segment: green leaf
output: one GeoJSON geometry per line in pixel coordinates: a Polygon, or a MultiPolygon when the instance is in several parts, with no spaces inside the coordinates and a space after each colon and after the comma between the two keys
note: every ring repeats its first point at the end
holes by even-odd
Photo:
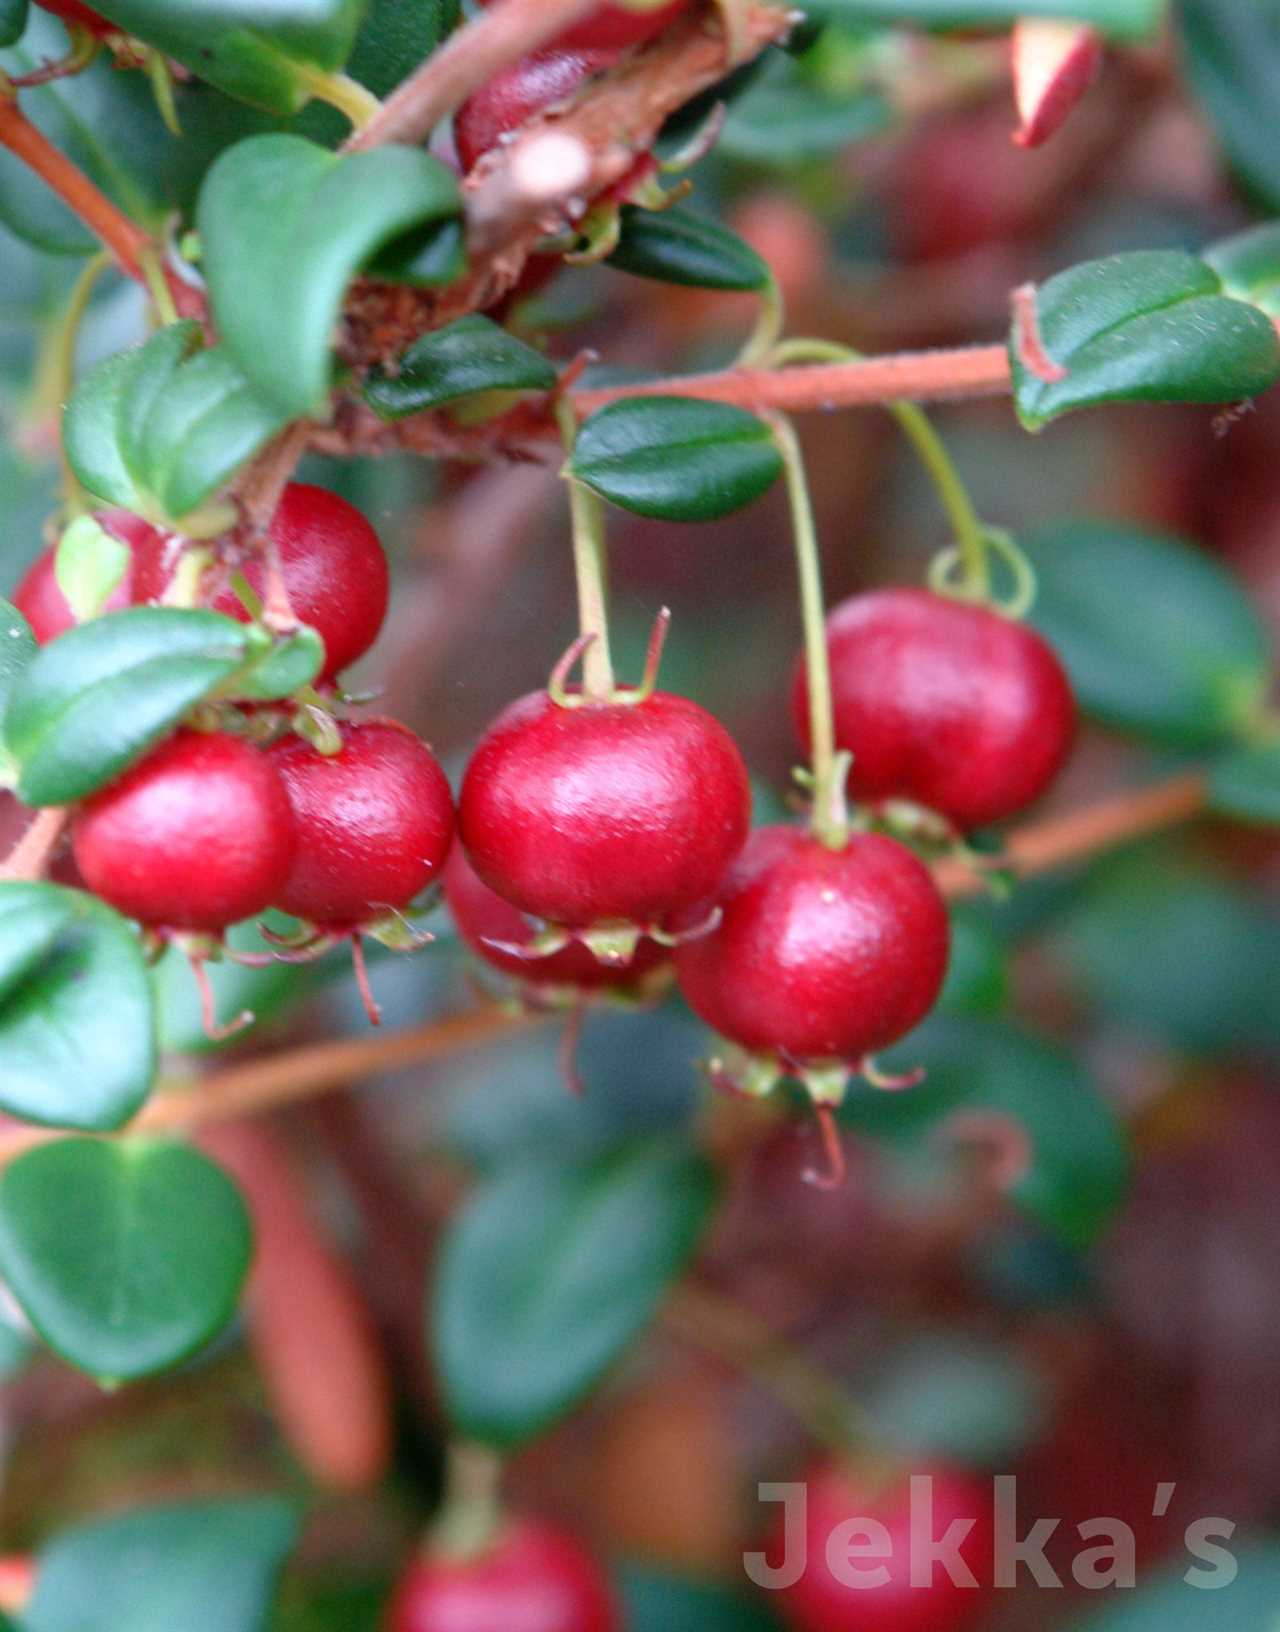
{"type": "Polygon", "coordinates": [[[0,1272],[36,1331],[66,1361],[97,1378],[118,1383],[174,1367],[203,1348],[232,1318],[249,1265],[252,1245],[249,1216],[239,1193],[223,1172],[200,1153],[184,1145],[141,1139],[114,1142],[68,1137],[22,1154],[0,1177],[0,1272]]]}
{"type": "Polygon", "coordinates": [[[771,281],[770,269],[754,249],[741,238],[712,219],[678,206],[659,212],[624,205],[621,214],[621,237],[607,264],[619,270],[666,283],[721,290],[760,291],[771,281]]]}
{"type": "Polygon", "coordinates": [[[28,9],[28,0],[0,0],[0,47],[8,47],[20,39],[27,25],[28,9]]]}
{"type": "Polygon", "coordinates": [[[717,1586],[689,1580],[647,1567],[626,1569],[621,1582],[628,1632],[780,1632],[780,1625],[767,1606],[717,1586]]]}
{"type": "Polygon", "coordinates": [[[651,1321],[669,1285],[683,1272],[706,1226],[715,1192],[709,1166],[686,1149],[645,1144],[584,1164],[543,1158],[507,1167],[480,1187],[452,1224],[444,1244],[429,1314],[429,1329],[452,1427],[466,1437],[504,1449],[525,1443],[546,1429],[588,1393],[651,1321]]]}
{"type": "Polygon", "coordinates": [[[768,426],[754,415],[730,405],[671,396],[651,396],[621,400],[602,409],[582,424],[568,468],[571,474],[611,502],[642,515],[676,521],[707,521],[732,513],[759,497],[782,472],[782,460],[768,426]]]}
{"type": "Polygon", "coordinates": [[[761,71],[730,105],[716,152],[743,162],[770,168],[789,168],[818,162],[888,131],[896,118],[891,102],[880,90],[842,84],[833,88],[809,71],[807,64],[777,52],[765,61],[761,71]]]}
{"type": "Polygon", "coordinates": [[[235,698],[256,701],[271,701],[286,698],[316,680],[324,664],[325,652],[323,640],[316,630],[304,625],[285,638],[273,644],[236,679],[234,689],[235,698]]]}
{"type": "Polygon", "coordinates": [[[1280,742],[1272,740],[1264,743],[1242,747],[1227,755],[1212,767],[1209,784],[1211,804],[1214,809],[1243,821],[1265,825],[1280,825],[1280,742]]]}
{"type": "Polygon", "coordinates": [[[118,776],[175,726],[198,703],[230,678],[244,661],[251,634],[248,627],[213,612],[170,608],[131,608],[76,626],[40,650],[15,687],[3,722],[8,749],[18,768],[18,796],[32,805],[65,804],[81,799],[118,776]]]}
{"type": "Polygon", "coordinates": [[[1274,139],[1274,111],[1280,79],[1280,3],[1276,0],[1252,0],[1245,6],[1237,0],[1178,0],[1174,10],[1181,34],[1183,60],[1190,85],[1199,98],[1232,167],[1261,202],[1272,210],[1280,210],[1280,159],[1274,139]]]}
{"type": "Polygon", "coordinates": [[[111,534],[93,516],[81,515],[68,526],[59,540],[55,558],[56,581],[77,622],[89,621],[100,614],[114,591],[122,581],[132,559],[130,549],[111,534]]]}
{"type": "Polygon", "coordinates": [[[1212,1527],[1202,1547],[1215,1549],[1210,1557],[1183,1553],[1140,1578],[1136,1590],[1115,1593],[1107,1606],[1076,1623],[1080,1632],[1275,1632],[1280,1595],[1280,1546],[1270,1539],[1231,1540],[1230,1531],[1221,1521],[1209,1521],[1212,1527]],[[1234,1564],[1234,1579],[1227,1577],[1234,1564]]]}
{"type": "Polygon", "coordinates": [[[1143,38],[1155,32],[1165,13],[1167,0],[808,0],[805,11],[835,21],[880,23],[952,28],[1007,25],[1021,16],[1059,18],[1088,22],[1116,38],[1143,38]]]}
{"type": "Polygon", "coordinates": [[[1083,708],[1104,723],[1171,745],[1200,748],[1217,745],[1252,726],[1267,692],[1271,660],[1265,630],[1240,585],[1217,561],[1183,542],[1118,523],[1084,521],[1055,524],[1019,539],[1040,584],[1032,620],[1062,655],[1083,708]]]}
{"type": "Polygon", "coordinates": [[[472,315],[423,336],[400,359],[394,376],[381,369],[371,372],[364,389],[365,400],[383,419],[396,420],[482,391],[548,391],[555,386],[558,376],[555,367],[541,354],[482,315],[472,315]]]}
{"type": "Polygon", "coordinates": [[[386,97],[421,64],[458,24],[460,17],[460,0],[371,0],[348,64],[348,72],[381,99],[386,97]]]}
{"type": "Polygon", "coordinates": [[[1047,1041],[1001,1022],[941,1017],[926,1024],[892,1052],[893,1069],[926,1068],[926,1080],[906,1093],[890,1094],[869,1088],[848,1096],[841,1119],[862,1134],[905,1146],[954,1134],[962,1136],[971,1117],[981,1126],[989,1116],[1006,1120],[1030,1143],[1030,1164],[1008,1191],[1014,1203],[1074,1247],[1088,1245],[1109,1221],[1125,1194],[1129,1163],[1124,1136],[1111,1110],[1082,1072],[1073,1056],[1047,1041]]]}
{"type": "Polygon", "coordinates": [[[330,386],[332,333],[348,282],[375,252],[406,232],[460,215],[461,200],[455,176],[423,150],[392,146],[341,157],[294,135],[254,136],[225,152],[212,168],[201,191],[197,214],[211,303],[223,340],[245,374],[270,401],[291,417],[322,412],[330,386]]]}
{"type": "Polygon", "coordinates": [[[177,530],[281,429],[287,417],[255,391],[223,345],[203,350],[200,325],[190,320],[165,327],[143,344],[104,360],[79,383],[68,404],[62,429],[67,457],[81,484],[96,496],[177,530]]]}
{"type": "Polygon", "coordinates": [[[151,989],[138,941],[120,915],[85,893],[49,884],[8,881],[0,884],[0,1109],[29,1122],[88,1131],[112,1131],[130,1120],[149,1094],[157,1066],[151,989]]]}
{"type": "Polygon", "coordinates": [[[132,35],[159,48],[226,93],[279,114],[296,113],[311,97],[314,72],[330,73],[342,68],[351,52],[363,11],[363,0],[253,0],[104,0],[94,8],[132,35]]]}
{"type": "Polygon", "coordinates": [[[1081,264],[1051,278],[1035,296],[1041,340],[1049,360],[1067,371],[1065,378],[1049,383],[1023,364],[1016,329],[1009,345],[1017,411],[1025,427],[1033,430],[1074,409],[1115,401],[1224,403],[1256,395],[1280,379],[1280,340],[1271,321],[1254,307],[1223,294],[1219,276],[1201,260],[1179,251],[1140,251],[1081,264]]]}
{"type": "Polygon", "coordinates": [[[988,915],[962,904],[952,910],[950,952],[947,975],[936,1005],[941,1013],[984,1016],[998,1013],[1005,1007],[1008,997],[1007,948],[988,915]]]}
{"type": "Polygon", "coordinates": [[[23,1619],[26,1632],[87,1632],[99,1628],[135,1632],[263,1632],[280,1568],[298,1536],[298,1515],[291,1503],[272,1498],[188,1502],[136,1509],[66,1529],[39,1554],[36,1590],[23,1619]]]}
{"type": "MultiPolygon", "coordinates": [[[[6,600],[0,599],[0,721],[2,721],[13,689],[36,653],[37,648],[33,633],[22,614],[6,600]]],[[[10,758],[4,743],[0,739],[0,783],[10,783],[16,776],[16,768],[10,758]]]]}
{"type": "Polygon", "coordinates": [[[1280,318],[1280,223],[1270,222],[1220,241],[1204,252],[1204,260],[1218,273],[1226,293],[1255,305],[1273,319],[1280,318]]]}

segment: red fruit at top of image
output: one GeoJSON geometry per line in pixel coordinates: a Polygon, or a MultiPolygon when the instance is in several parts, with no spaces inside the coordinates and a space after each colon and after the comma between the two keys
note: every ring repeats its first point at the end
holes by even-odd
{"type": "MultiPolygon", "coordinates": [[[[848,787],[856,799],[907,799],[944,815],[962,832],[1004,819],[1023,809],[1047,789],[1069,754],[1075,735],[1076,711],[1070,683],[1056,654],[1038,632],[997,612],[917,588],[889,588],[854,597],[836,608],[827,622],[837,745],[854,755],[848,787]]],[[[808,698],[803,659],[793,682],[792,704],[795,727],[803,745],[809,744],[808,698]]]]}
{"type": "MultiPolygon", "coordinates": [[[[911,1585],[912,1486],[905,1472],[882,1490],[849,1469],[826,1462],[811,1470],[803,1482],[807,1501],[804,1532],[806,1566],[799,1580],[775,1593],[783,1618],[795,1632],[965,1632],[989,1612],[994,1593],[994,1528],[991,1490],[984,1481],[954,1468],[933,1467],[922,1470],[916,1487],[918,1551],[944,1536],[953,1522],[970,1525],[957,1550],[969,1577],[955,1568],[962,1585],[953,1581],[941,1560],[929,1570],[927,1584],[911,1585]],[[828,1545],[843,1572],[846,1562],[859,1585],[849,1585],[830,1570],[828,1545]],[[885,1571],[885,1579],[866,1584],[875,1571],[885,1571]],[[851,1531],[840,1527],[861,1520],[851,1531]]],[[[784,1537],[778,1532],[767,1555],[775,1566],[784,1555],[784,1537]]]]}
{"type": "Polygon", "coordinates": [[[297,842],[292,866],[270,904],[326,930],[357,929],[389,911],[406,908],[438,874],[447,857],[453,836],[454,812],[449,784],[430,749],[405,727],[387,720],[340,725],[343,745],[338,753],[327,756],[297,735],[280,739],[266,754],[282,782],[293,813],[297,842]]]}
{"type": "MultiPolygon", "coordinates": [[[[389,600],[389,575],[385,553],[374,529],[359,511],[335,494],[316,486],[294,482],[285,488],[269,529],[279,549],[284,586],[293,612],[322,636],[326,655],[320,681],[331,681],[373,646],[385,619],[389,600]]],[[[249,614],[229,583],[215,596],[211,604],[219,612],[248,622],[249,614]]],[[[255,558],[241,567],[247,582],[260,599],[265,591],[263,564],[255,558]]]]}
{"type": "Polygon", "coordinates": [[[468,947],[485,963],[507,975],[536,986],[574,988],[586,992],[633,985],[646,974],[670,960],[671,950],[649,939],[641,939],[630,962],[626,966],[601,962],[588,948],[575,940],[551,954],[522,957],[504,946],[531,946],[539,930],[522,912],[494,892],[477,875],[460,844],[453,849],[444,876],[445,897],[457,929],[468,947]]]}
{"type": "Polygon", "coordinates": [[[587,79],[611,67],[616,59],[616,51],[553,48],[535,53],[505,68],[465,100],[454,117],[454,137],[463,173],[469,172],[486,152],[549,106],[569,98],[587,79]]]}
{"type": "Polygon", "coordinates": [[[37,4],[44,10],[56,16],[69,25],[77,25],[100,37],[123,31],[117,26],[77,0],[37,0],[37,4]]]}
{"type": "Polygon", "coordinates": [[[548,1524],[522,1517],[505,1525],[494,1541],[478,1556],[457,1557],[424,1549],[409,1565],[397,1589],[386,1623],[386,1632],[546,1632],[620,1632],[621,1616],[607,1579],[577,1539],[548,1524]]]}
{"type": "MultiPolygon", "coordinates": [[[[552,48],[560,50],[598,50],[618,52],[654,39],[688,9],[689,0],[672,0],[656,9],[636,10],[620,4],[603,4],[586,18],[570,27],[554,40],[552,48]]],[[[481,0],[486,6],[493,0],[481,0]]]]}
{"type": "Polygon", "coordinates": [[[688,699],[657,691],[643,701],[561,707],[541,690],[512,703],[482,737],[465,774],[459,805],[459,835],[479,876],[514,906],[550,923],[581,929],[602,923],[655,924],[712,894],[748,832],[751,796],[747,770],[732,738],[712,715],[688,699]]]}
{"type": "Polygon", "coordinates": [[[148,926],[180,931],[216,932],[267,909],[287,879],[295,848],[294,822],[284,787],[269,759],[245,740],[230,735],[182,730],[80,808],[72,827],[74,858],[87,887],[118,910],[148,926]]]}
{"type": "MultiPolygon", "coordinates": [[[[108,532],[128,547],[132,556],[121,581],[106,602],[106,611],[160,600],[172,572],[166,560],[168,537],[137,516],[119,509],[97,512],[94,519],[108,532]]],[[[56,581],[55,548],[46,548],[33,562],[10,598],[29,623],[38,642],[44,644],[71,629],[77,620],[56,581]]]]}
{"type": "Polygon", "coordinates": [[[676,970],[680,988],[692,1008],[715,1032],[753,1053],[766,1054],[800,1066],[823,1062],[856,1062],[896,1041],[923,1019],[934,1004],[946,973],[949,950],[947,910],[926,866],[902,844],[884,835],[854,833],[837,852],[800,828],[773,826],[755,830],[714,897],[723,914],[717,928],[676,948],[676,970]]]}

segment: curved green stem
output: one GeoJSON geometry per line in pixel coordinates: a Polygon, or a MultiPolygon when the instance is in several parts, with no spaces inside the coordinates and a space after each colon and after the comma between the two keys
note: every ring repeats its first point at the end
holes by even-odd
{"type": "Polygon", "coordinates": [[[161,324],[166,327],[178,321],[178,315],[172,292],[163,271],[158,253],[153,249],[149,248],[142,251],[139,256],[140,270],[161,324]]]}
{"type": "Polygon", "coordinates": [[[296,61],[292,66],[292,73],[313,97],[338,109],[350,122],[355,131],[361,130],[381,111],[382,103],[363,85],[346,74],[329,72],[296,61]]]}
{"type": "Polygon", "coordinates": [[[770,274],[769,280],[759,291],[760,311],[756,326],[734,361],[733,367],[742,368],[761,365],[775,353],[785,321],[785,307],[781,291],[775,278],[770,274]]]}
{"type": "Polygon", "coordinates": [[[811,828],[817,838],[833,849],[842,849],[848,838],[848,824],[843,791],[848,759],[836,752],[830,666],[825,627],[825,609],[817,531],[802,453],[793,426],[783,415],[765,414],[783,461],[792,518],[804,636],[811,739],[812,799],[811,828]]]}
{"type": "Polygon", "coordinates": [[[74,474],[66,457],[61,430],[63,413],[74,386],[76,350],[79,332],[99,277],[113,263],[110,254],[104,250],[86,262],[73,287],[65,308],[49,337],[39,364],[33,397],[37,413],[49,409],[58,419],[58,450],[67,515],[71,520],[89,510],[89,501],[74,474]]]}
{"type": "MultiPolygon", "coordinates": [[[[975,599],[986,599],[991,591],[986,531],[963,481],[942,440],[924,410],[915,403],[900,401],[885,404],[910,440],[933,483],[949,519],[960,555],[964,594],[975,599]]],[[[770,352],[769,361],[777,366],[802,362],[856,362],[862,360],[859,352],[831,341],[798,339],[781,343],[770,352]]]]}
{"type": "MultiPolygon", "coordinates": [[[[607,609],[606,513],[603,501],[592,490],[565,471],[564,476],[569,491],[580,636],[590,638],[582,653],[583,695],[593,702],[610,702],[614,696],[615,680],[610,649],[607,609]]],[[[572,402],[562,399],[557,408],[557,416],[567,451],[571,452],[578,429],[572,402]]]]}

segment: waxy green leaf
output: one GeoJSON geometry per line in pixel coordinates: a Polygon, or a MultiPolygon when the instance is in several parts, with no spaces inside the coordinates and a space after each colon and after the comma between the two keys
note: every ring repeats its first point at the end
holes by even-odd
{"type": "Polygon", "coordinates": [[[364,399],[384,419],[395,420],[478,393],[493,391],[548,391],[556,385],[557,370],[543,355],[478,313],[423,336],[400,358],[395,373],[376,369],[365,382],[364,399]]]}
{"type": "Polygon", "coordinates": [[[686,1149],[647,1145],[579,1163],[543,1158],[508,1166],[480,1187],[449,1228],[427,1318],[451,1426],[468,1438],[503,1448],[527,1443],[567,1412],[593,1388],[652,1319],[665,1292],[685,1268],[709,1220],[715,1190],[709,1166],[686,1149]]]}
{"type": "Polygon", "coordinates": [[[1113,401],[1225,403],[1257,395],[1280,379],[1280,340],[1271,321],[1253,306],[1228,296],[1217,273],[1203,261],[1179,251],[1142,251],[1085,263],[1056,275],[1036,291],[1035,306],[1042,358],[1036,358],[1021,318],[1016,320],[1009,345],[1017,411],[1025,427],[1035,430],[1071,410],[1113,401]],[[1061,378],[1048,378],[1053,370],[1064,371],[1061,378]]]}
{"type": "Polygon", "coordinates": [[[27,0],[0,0],[0,47],[8,47],[20,39],[27,25],[29,5],[27,0]]]}
{"type": "Polygon", "coordinates": [[[1216,271],[1227,294],[1255,305],[1273,319],[1280,318],[1280,223],[1270,222],[1217,242],[1203,253],[1203,259],[1216,271]]]}
{"type": "Polygon", "coordinates": [[[138,1111],[151,1089],[156,1067],[155,1026],[151,986],[137,939],[119,914],[89,895],[48,883],[0,882],[0,1109],[29,1122],[88,1131],[108,1131],[124,1125],[138,1111]]]}
{"type": "MultiPolygon", "coordinates": [[[[21,675],[32,660],[37,650],[33,633],[22,614],[6,600],[0,599],[0,723],[2,723],[11,693],[21,675]]],[[[9,785],[16,779],[16,769],[9,755],[0,730],[0,784],[9,785]]]]}
{"type": "Polygon", "coordinates": [[[759,497],[782,474],[782,460],[768,425],[754,415],[730,405],[671,396],[645,396],[618,401],[600,410],[581,425],[568,468],[570,474],[610,501],[636,513],[665,520],[702,522],[732,513],[759,497]]]}
{"type": "Polygon", "coordinates": [[[1212,767],[1209,783],[1211,805],[1214,809],[1243,821],[1272,826],[1280,825],[1280,741],[1273,740],[1241,747],[1226,755],[1212,767]]]}
{"type": "Polygon", "coordinates": [[[679,206],[658,212],[625,205],[621,212],[621,238],[606,262],[615,269],[666,283],[730,291],[760,291],[772,280],[768,265],[749,244],[711,218],[679,206]]]}
{"type": "Polygon", "coordinates": [[[36,1331],[65,1361],[108,1382],[134,1379],[176,1366],[203,1348],[232,1318],[249,1265],[252,1245],[249,1216],[239,1193],[220,1168],[188,1146],[138,1138],[114,1142],[70,1137],[24,1153],[0,1177],[0,1272],[36,1331]]]}
{"type": "Polygon", "coordinates": [[[77,622],[88,621],[102,612],[115,589],[120,585],[132,559],[129,547],[106,530],[93,516],[83,515],[76,518],[64,531],[58,543],[55,558],[56,581],[77,622]]]}
{"type": "Polygon", "coordinates": [[[1280,159],[1274,135],[1274,111],[1280,87],[1280,0],[1178,0],[1173,10],[1181,37],[1181,56],[1191,87],[1198,96],[1232,167],[1258,199],[1272,210],[1280,210],[1280,159]]]}
{"type": "Polygon", "coordinates": [[[210,170],[200,194],[198,220],[211,305],[225,344],[247,377],[268,400],[290,418],[322,413],[332,381],[332,335],[345,291],[352,278],[378,252],[403,235],[445,222],[461,213],[461,199],[455,175],[423,150],[392,146],[340,156],[299,137],[281,134],[250,137],[224,153],[210,170]]]}
{"type": "Polygon", "coordinates": [[[1112,36],[1123,39],[1147,37],[1156,31],[1167,9],[1167,0],[808,0],[806,12],[835,21],[870,22],[944,28],[981,26],[1004,27],[1023,16],[1074,20],[1089,23],[1112,36]]]}

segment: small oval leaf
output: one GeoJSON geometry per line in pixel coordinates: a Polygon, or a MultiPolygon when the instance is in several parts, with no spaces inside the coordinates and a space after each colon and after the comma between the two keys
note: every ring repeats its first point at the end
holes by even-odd
{"type": "Polygon", "coordinates": [[[118,1129],[131,1119],[149,1094],[156,1070],[155,1025],[151,985],[137,939],[119,914],[87,894],[55,885],[12,881],[0,883],[0,1108],[24,1120],[50,1126],[100,1132],[118,1129]]]}
{"type": "Polygon", "coordinates": [[[26,27],[28,12],[28,0],[0,0],[0,47],[8,47],[20,39],[26,27]]]}
{"type": "Polygon", "coordinates": [[[676,396],[634,397],[608,405],[583,422],[568,467],[569,473],[618,506],[657,519],[697,522],[726,516],[758,498],[781,474],[783,462],[768,426],[753,414],[730,405],[676,396]]]}
{"type": "Polygon", "coordinates": [[[1280,742],[1273,741],[1241,748],[1223,758],[1212,768],[1209,783],[1211,803],[1214,809],[1243,821],[1265,825],[1280,825],[1280,742]]]}
{"type": "Polygon", "coordinates": [[[18,767],[18,796],[32,805],[65,804],[85,797],[120,774],[181,720],[193,707],[230,678],[245,660],[247,627],[213,612],[172,608],[133,608],[103,616],[66,632],[40,650],[15,687],[3,722],[8,750],[18,767]]]}
{"type": "Polygon", "coordinates": [[[225,345],[247,377],[283,413],[296,417],[322,411],[330,387],[332,333],[347,284],[377,250],[404,233],[461,214],[461,198],[455,176],[423,150],[392,146],[340,156],[296,135],[272,134],[251,137],[223,153],[210,170],[199,196],[198,222],[211,304],[225,345]]]}
{"type": "Polygon", "coordinates": [[[1163,20],[1168,0],[809,0],[805,11],[839,22],[872,22],[944,28],[965,28],[977,25],[997,26],[1013,22],[1020,16],[1060,18],[1092,23],[1105,33],[1120,38],[1141,38],[1153,34],[1163,20]]]}
{"type": "Polygon", "coordinates": [[[556,369],[543,355],[478,313],[425,335],[400,358],[394,375],[376,368],[365,383],[365,400],[383,419],[396,420],[476,393],[491,391],[547,391],[554,388],[558,377],[556,369]]]}
{"type": "Polygon", "coordinates": [[[626,205],[621,209],[621,238],[606,262],[615,269],[666,283],[729,291],[758,291],[766,287],[772,278],[768,265],[748,243],[712,219],[679,206],[657,212],[626,205]]]}
{"type": "Polygon", "coordinates": [[[249,1265],[252,1241],[248,1212],[232,1181],[206,1157],[183,1145],[140,1140],[114,1142],[69,1137],[24,1153],[0,1177],[0,1273],[40,1336],[71,1365],[103,1380],[126,1381],[171,1368],[202,1349],[232,1318],[249,1265]]]}
{"type": "Polygon", "coordinates": [[[514,1447],[534,1438],[575,1405],[602,1377],[651,1320],[666,1290],[688,1263],[709,1218],[715,1188],[709,1167],[688,1149],[644,1145],[584,1164],[540,1159],[507,1167],[481,1186],[451,1226],[445,1242],[429,1311],[429,1329],[452,1426],[467,1437],[498,1447],[514,1447]]]}
{"type": "MultiPolygon", "coordinates": [[[[34,658],[37,648],[32,630],[23,615],[6,600],[0,598],[0,722],[4,717],[10,696],[19,679],[34,658]]],[[[0,743],[0,771],[7,772],[9,765],[7,753],[0,743]]]]}
{"type": "Polygon", "coordinates": [[[101,525],[94,516],[80,515],[61,534],[55,554],[55,574],[57,585],[77,622],[89,621],[101,613],[113,592],[121,583],[132,559],[131,550],[101,525]]]}

